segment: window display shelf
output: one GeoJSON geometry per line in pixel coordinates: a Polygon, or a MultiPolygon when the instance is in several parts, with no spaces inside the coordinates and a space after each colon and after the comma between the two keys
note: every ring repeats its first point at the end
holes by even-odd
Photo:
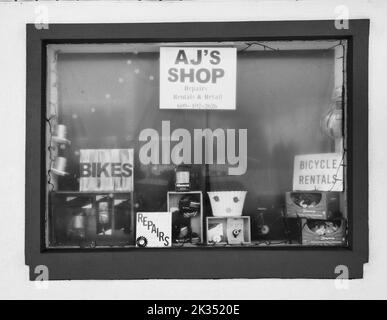
{"type": "Polygon", "coordinates": [[[134,215],[133,192],[96,192],[52,191],[49,196],[50,208],[48,219],[48,248],[71,248],[75,247],[79,248],[112,247],[118,246],[125,247],[134,244],[134,215]]]}

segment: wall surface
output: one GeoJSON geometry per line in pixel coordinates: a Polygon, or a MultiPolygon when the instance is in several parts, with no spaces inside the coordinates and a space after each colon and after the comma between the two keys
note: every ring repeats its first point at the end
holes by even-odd
{"type": "Polygon", "coordinates": [[[385,40],[387,33],[387,2],[382,0],[324,1],[320,0],[280,1],[214,1],[171,2],[129,1],[44,2],[0,3],[0,132],[1,148],[0,167],[2,171],[0,182],[0,298],[54,299],[67,298],[155,299],[159,298],[170,299],[230,299],[234,298],[243,299],[296,298],[319,299],[387,298],[387,258],[385,246],[387,242],[385,207],[385,183],[387,171],[384,161],[387,154],[384,137],[386,133],[385,124],[387,117],[385,87],[387,80],[387,44],[385,40]],[[24,264],[24,236],[25,116],[26,54],[25,23],[45,22],[44,15],[48,15],[48,23],[93,23],[189,21],[237,21],[335,19],[347,11],[350,18],[370,18],[370,101],[370,137],[369,141],[370,165],[370,261],[365,267],[364,279],[351,281],[342,287],[332,280],[279,280],[275,279],[257,280],[199,280],[87,281],[51,282],[45,289],[28,280],[28,268],[24,264]]]}

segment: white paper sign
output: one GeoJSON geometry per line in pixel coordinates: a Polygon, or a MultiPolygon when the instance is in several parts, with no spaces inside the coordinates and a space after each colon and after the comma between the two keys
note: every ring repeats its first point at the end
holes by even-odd
{"type": "Polygon", "coordinates": [[[137,212],[136,229],[136,247],[170,247],[172,239],[171,235],[172,229],[172,216],[171,212],[137,212]]]}
{"type": "Polygon", "coordinates": [[[320,191],[343,191],[343,155],[340,153],[325,153],[321,154],[299,155],[295,156],[294,164],[293,187],[293,191],[311,191],[315,190],[320,191]]]}
{"type": "Polygon", "coordinates": [[[193,48],[175,47],[162,47],[160,50],[160,109],[200,109],[231,110],[236,109],[236,48],[205,48],[197,47],[193,48]]]}
{"type": "Polygon", "coordinates": [[[80,149],[80,191],[117,191],[128,192],[133,191],[133,149],[80,149]]]}

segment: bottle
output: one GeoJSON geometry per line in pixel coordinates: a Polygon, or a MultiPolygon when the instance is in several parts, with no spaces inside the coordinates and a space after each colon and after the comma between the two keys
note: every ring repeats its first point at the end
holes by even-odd
{"type": "Polygon", "coordinates": [[[74,214],[71,221],[69,233],[71,237],[75,240],[84,240],[86,237],[86,217],[84,213],[85,212],[79,212],[74,214]]]}

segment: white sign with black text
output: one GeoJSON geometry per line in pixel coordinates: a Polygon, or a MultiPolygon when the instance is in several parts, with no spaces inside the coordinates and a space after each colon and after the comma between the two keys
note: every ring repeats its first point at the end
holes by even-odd
{"type": "Polygon", "coordinates": [[[293,187],[293,191],[343,191],[343,155],[340,153],[325,153],[321,154],[317,154],[299,155],[295,156],[294,164],[293,187]]]}
{"type": "Polygon", "coordinates": [[[171,212],[137,212],[136,231],[136,247],[170,247],[172,239],[172,216],[171,212]]]}
{"type": "Polygon", "coordinates": [[[160,109],[200,109],[223,110],[236,110],[236,55],[237,57],[236,48],[217,48],[193,47],[189,48],[181,47],[162,47],[160,50],[160,109]]]}
{"type": "Polygon", "coordinates": [[[80,149],[80,182],[79,184],[81,192],[110,191],[129,192],[133,191],[133,163],[134,149],[80,149]]]}

